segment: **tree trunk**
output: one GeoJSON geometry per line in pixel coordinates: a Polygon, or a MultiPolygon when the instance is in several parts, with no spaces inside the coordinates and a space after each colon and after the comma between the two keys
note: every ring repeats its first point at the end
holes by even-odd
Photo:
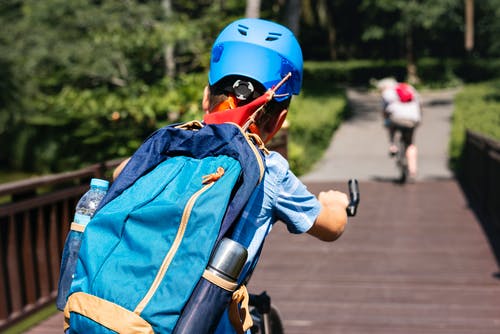
{"type": "Polygon", "coordinates": [[[299,0],[288,0],[287,6],[285,14],[288,28],[294,33],[297,39],[300,31],[301,2],[300,0],[299,0]]]}
{"type": "Polygon", "coordinates": [[[327,1],[326,6],[326,15],[327,13],[326,22],[328,34],[328,45],[330,58],[331,60],[335,60],[337,59],[337,55],[336,38],[337,37],[335,23],[333,17],[333,11],[331,7],[327,1]]]}
{"type": "Polygon", "coordinates": [[[464,35],[465,41],[465,50],[469,53],[473,50],[474,46],[474,0],[465,0],[465,37],[464,35]]]}
{"type": "Polygon", "coordinates": [[[260,16],[260,11],[261,1],[259,0],[247,0],[246,6],[245,17],[250,18],[259,18],[260,16]]]}
{"type": "MultiPolygon", "coordinates": [[[[166,76],[171,78],[175,77],[176,73],[175,54],[175,47],[173,42],[166,44],[164,48],[164,58],[165,72],[166,76]]],[[[170,20],[173,16],[173,12],[172,7],[171,0],[162,0],[162,6],[164,10],[165,14],[167,20],[170,20]]]]}
{"type": "Polygon", "coordinates": [[[412,85],[416,84],[420,82],[420,80],[417,73],[417,66],[415,60],[413,42],[412,30],[410,28],[406,35],[406,49],[407,71],[407,81],[412,85]]]}

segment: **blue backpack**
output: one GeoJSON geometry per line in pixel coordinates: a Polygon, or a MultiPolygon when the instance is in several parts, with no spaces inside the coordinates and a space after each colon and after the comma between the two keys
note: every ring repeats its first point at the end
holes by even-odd
{"type": "Polygon", "coordinates": [[[133,155],[104,198],[95,215],[85,229],[75,273],[64,312],[66,333],[207,333],[215,329],[222,313],[230,301],[233,288],[221,287],[206,279],[204,273],[214,248],[222,238],[229,236],[233,226],[237,223],[250,196],[263,177],[264,169],[264,156],[252,139],[239,127],[233,124],[205,125],[195,121],[189,123],[164,127],[150,136],[133,155]]]}

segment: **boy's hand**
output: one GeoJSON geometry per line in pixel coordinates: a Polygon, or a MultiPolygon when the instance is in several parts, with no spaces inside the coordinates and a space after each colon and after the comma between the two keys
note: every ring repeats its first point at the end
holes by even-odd
{"type": "Polygon", "coordinates": [[[334,241],[343,233],[347,219],[346,209],[349,204],[348,196],[344,193],[339,191],[330,190],[328,191],[319,193],[318,199],[322,207],[321,211],[315,222],[308,233],[324,241],[334,241]]]}
{"type": "Polygon", "coordinates": [[[347,195],[345,193],[338,191],[332,190],[330,190],[326,192],[320,192],[318,198],[320,202],[324,207],[333,208],[339,208],[345,210],[349,204],[349,200],[347,195]]]}

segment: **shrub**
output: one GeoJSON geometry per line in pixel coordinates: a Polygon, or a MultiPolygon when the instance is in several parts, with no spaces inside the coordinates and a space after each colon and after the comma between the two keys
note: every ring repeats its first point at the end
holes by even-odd
{"type": "Polygon", "coordinates": [[[451,165],[454,170],[458,170],[465,138],[465,131],[468,129],[483,134],[496,140],[500,140],[500,79],[493,80],[481,83],[465,85],[461,91],[456,95],[454,103],[454,109],[451,134],[450,138],[449,151],[451,165]]]}

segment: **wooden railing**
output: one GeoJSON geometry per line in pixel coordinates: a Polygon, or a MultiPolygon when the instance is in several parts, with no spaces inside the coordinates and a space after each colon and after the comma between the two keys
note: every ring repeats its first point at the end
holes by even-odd
{"type": "Polygon", "coordinates": [[[61,253],[74,211],[76,203],[81,196],[89,187],[91,177],[106,178],[119,161],[111,161],[106,163],[93,165],[77,171],[32,178],[22,181],[0,184],[0,332],[11,325],[55,300],[57,290],[61,253]]]}
{"type": "Polygon", "coordinates": [[[483,220],[490,224],[496,231],[496,233],[500,233],[500,142],[471,131],[467,131],[460,177],[472,204],[483,220]]]}
{"type": "MultiPolygon", "coordinates": [[[[74,212],[75,205],[81,196],[89,188],[90,178],[95,177],[109,179],[111,172],[121,160],[117,160],[91,166],[77,171],[39,177],[0,185],[0,331],[47,305],[54,302],[57,292],[61,254],[74,212]]],[[[287,157],[288,130],[285,126],[269,144],[268,148],[279,152],[287,157]]]]}

